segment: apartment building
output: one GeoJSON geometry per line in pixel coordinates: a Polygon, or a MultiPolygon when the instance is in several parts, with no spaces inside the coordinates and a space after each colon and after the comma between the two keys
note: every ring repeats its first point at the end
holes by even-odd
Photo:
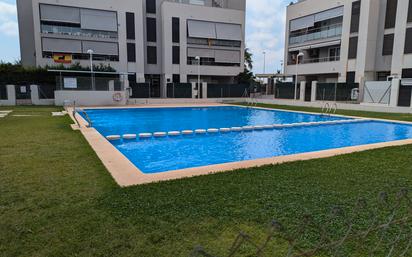
{"type": "MultiPolygon", "coordinates": [[[[392,76],[400,78],[412,78],[412,0],[302,0],[288,6],[287,11],[285,55],[285,65],[286,73],[294,76],[297,72],[299,81],[306,81],[306,85],[310,86],[312,81],[325,82],[353,82],[360,83],[361,87],[365,81],[385,81],[392,76]]],[[[410,90],[405,93],[410,95],[410,90]]]]}
{"type": "Polygon", "coordinates": [[[197,82],[199,73],[202,82],[217,83],[232,83],[236,75],[243,71],[245,36],[245,16],[246,0],[90,0],[86,1],[74,0],[17,0],[22,64],[29,66],[38,66],[79,63],[83,66],[89,66],[90,50],[92,50],[94,65],[108,64],[121,73],[129,73],[129,82],[134,83],[150,82],[154,97],[164,97],[166,93],[166,84],[173,82],[197,82]]]}

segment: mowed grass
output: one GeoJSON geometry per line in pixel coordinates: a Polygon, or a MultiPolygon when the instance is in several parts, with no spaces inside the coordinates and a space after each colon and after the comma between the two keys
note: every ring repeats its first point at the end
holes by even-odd
{"type": "MultiPolygon", "coordinates": [[[[401,188],[410,188],[412,184],[412,146],[394,147],[324,159],[270,166],[127,188],[118,187],[80,133],[71,130],[69,117],[51,117],[50,112],[60,109],[51,107],[15,107],[12,115],[0,120],[0,256],[135,256],[139,257],[176,256],[187,256],[195,246],[201,245],[213,254],[224,256],[239,231],[245,231],[253,235],[256,241],[263,240],[270,220],[276,219],[293,231],[306,213],[315,215],[319,223],[324,222],[331,207],[337,205],[350,209],[360,196],[376,203],[378,192],[385,191],[394,194],[401,188]],[[16,117],[15,114],[32,116],[16,117]]],[[[277,251],[285,251],[286,245],[282,241],[274,241],[267,256],[283,256],[277,251]]],[[[410,121],[411,116],[389,115],[384,114],[384,118],[393,117],[410,121]]],[[[251,248],[245,247],[240,256],[251,256],[251,248]]],[[[360,116],[361,113],[346,113],[360,116]]]]}

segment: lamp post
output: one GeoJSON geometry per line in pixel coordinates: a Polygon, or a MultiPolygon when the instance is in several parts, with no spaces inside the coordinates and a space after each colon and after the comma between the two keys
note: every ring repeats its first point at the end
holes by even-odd
{"type": "Polygon", "coordinates": [[[88,49],[90,50],[87,50],[87,52],[90,56],[90,63],[91,79],[92,88],[93,92],[95,90],[95,86],[93,72],[93,57],[94,51],[92,49],[88,49]]]}
{"type": "Polygon", "coordinates": [[[298,72],[299,58],[304,56],[304,54],[305,53],[301,52],[297,55],[296,68],[296,72],[295,83],[294,98],[295,102],[297,99],[297,94],[298,78],[298,72]]]}
{"type": "Polygon", "coordinates": [[[266,51],[263,51],[263,58],[264,56],[263,63],[263,74],[267,73],[266,72],[266,51]]]}
{"type": "Polygon", "coordinates": [[[200,89],[201,91],[200,82],[200,56],[196,56],[195,59],[197,60],[198,64],[198,88],[197,86],[198,90],[198,99],[200,99],[201,94],[200,89]]]}
{"type": "Polygon", "coordinates": [[[281,71],[280,69],[281,74],[284,74],[283,69],[284,62],[282,59],[280,62],[281,67],[281,71]]]}

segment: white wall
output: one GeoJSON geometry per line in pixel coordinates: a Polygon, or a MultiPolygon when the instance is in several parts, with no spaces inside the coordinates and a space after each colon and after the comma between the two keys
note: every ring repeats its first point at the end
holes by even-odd
{"type": "Polygon", "coordinates": [[[126,97],[126,93],[123,91],[55,91],[55,105],[59,106],[63,106],[65,101],[69,101],[71,102],[75,101],[77,106],[113,106],[126,105],[127,100],[126,97]],[[113,95],[120,93],[122,97],[122,100],[118,102],[113,100],[113,95]]]}
{"type": "Polygon", "coordinates": [[[8,85],[6,86],[7,90],[7,94],[8,98],[7,100],[0,100],[0,106],[12,106],[16,105],[16,101],[15,86],[13,85],[8,85]]]}

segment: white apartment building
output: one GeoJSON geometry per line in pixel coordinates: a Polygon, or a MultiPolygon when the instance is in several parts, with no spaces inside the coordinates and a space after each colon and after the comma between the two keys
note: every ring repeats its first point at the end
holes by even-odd
{"type": "MultiPolygon", "coordinates": [[[[288,6],[287,11],[285,57],[285,73],[292,75],[298,74],[298,81],[306,81],[306,91],[310,91],[312,81],[325,82],[338,82],[359,83],[361,92],[365,81],[385,81],[392,76],[399,78],[412,78],[412,0],[301,0],[288,6]]],[[[400,85],[400,101],[410,102],[412,86],[400,85]]]]}
{"type": "Polygon", "coordinates": [[[173,82],[197,82],[199,70],[201,82],[216,83],[232,83],[236,75],[243,71],[245,40],[245,16],[246,0],[123,0],[119,1],[109,0],[17,0],[22,64],[28,66],[38,66],[79,63],[85,67],[89,66],[90,50],[93,50],[94,65],[108,64],[120,73],[129,73],[129,83],[151,83],[152,97],[164,97],[166,93],[166,84],[173,82]],[[196,58],[200,57],[200,70],[196,58]]]}

